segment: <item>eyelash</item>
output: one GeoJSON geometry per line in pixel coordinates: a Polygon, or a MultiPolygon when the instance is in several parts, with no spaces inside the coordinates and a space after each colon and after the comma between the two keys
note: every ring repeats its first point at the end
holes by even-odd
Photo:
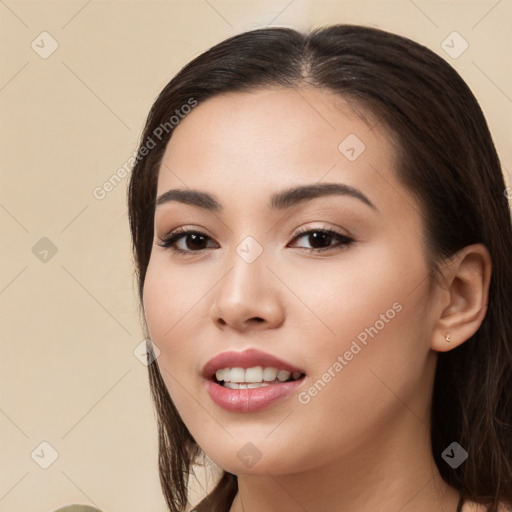
{"type": "MultiPolygon", "coordinates": [[[[177,249],[174,245],[178,240],[191,234],[199,235],[207,239],[211,238],[201,231],[195,230],[189,230],[182,228],[178,228],[178,229],[161,238],[158,245],[166,249],[169,249],[176,253],[190,255],[196,253],[200,253],[207,249],[191,250],[187,250],[177,249]]],[[[311,229],[305,228],[301,228],[295,235],[294,240],[302,237],[307,234],[316,233],[321,233],[333,236],[340,243],[339,246],[319,248],[300,248],[311,253],[317,253],[332,250],[338,247],[347,247],[352,244],[354,240],[329,228],[315,228],[311,229]]]]}

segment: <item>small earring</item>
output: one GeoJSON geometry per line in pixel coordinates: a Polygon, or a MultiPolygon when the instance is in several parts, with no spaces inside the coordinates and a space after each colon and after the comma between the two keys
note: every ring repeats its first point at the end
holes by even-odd
{"type": "Polygon", "coordinates": [[[445,339],[449,344],[452,340],[453,341],[450,336],[450,333],[448,333],[449,334],[446,334],[445,339]]]}

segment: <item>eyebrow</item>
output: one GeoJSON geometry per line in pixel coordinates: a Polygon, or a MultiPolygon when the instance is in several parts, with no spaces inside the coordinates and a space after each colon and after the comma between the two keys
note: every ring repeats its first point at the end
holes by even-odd
{"type": "MultiPolygon", "coordinates": [[[[268,205],[271,210],[281,210],[288,209],[298,204],[317,198],[325,196],[338,195],[352,197],[359,200],[366,205],[375,210],[377,210],[376,206],[359,190],[353,187],[340,183],[322,183],[318,184],[303,185],[287,189],[273,194],[268,205]]],[[[172,189],[159,196],[156,201],[156,207],[171,202],[177,202],[198,207],[213,212],[220,212],[224,209],[221,204],[215,196],[209,193],[191,189],[172,189]]]]}

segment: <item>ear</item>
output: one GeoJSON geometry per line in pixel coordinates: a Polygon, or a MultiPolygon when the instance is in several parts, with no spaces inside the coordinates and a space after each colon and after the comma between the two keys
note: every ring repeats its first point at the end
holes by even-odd
{"type": "Polygon", "coordinates": [[[492,268],[490,255],[486,247],[482,244],[473,244],[462,249],[450,258],[446,265],[441,269],[443,285],[440,295],[442,308],[436,323],[431,344],[433,350],[441,352],[449,351],[465,342],[478,330],[486,314],[488,301],[488,294],[492,268]]]}

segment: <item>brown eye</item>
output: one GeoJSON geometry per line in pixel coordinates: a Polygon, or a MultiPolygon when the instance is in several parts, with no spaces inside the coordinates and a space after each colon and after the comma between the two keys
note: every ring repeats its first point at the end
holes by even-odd
{"type": "Polygon", "coordinates": [[[203,233],[198,231],[179,229],[162,238],[158,245],[165,248],[169,248],[176,252],[188,253],[201,251],[208,248],[206,244],[210,237],[203,233]],[[178,245],[183,239],[184,243],[180,248],[178,245]]]}
{"type": "Polygon", "coordinates": [[[323,232],[316,231],[308,235],[308,242],[315,248],[324,248],[329,246],[333,238],[333,235],[323,232]]]}
{"type": "Polygon", "coordinates": [[[191,233],[181,236],[185,241],[185,245],[188,249],[193,250],[200,250],[206,248],[205,245],[206,241],[206,237],[200,234],[191,233]]]}
{"type": "Polygon", "coordinates": [[[325,228],[327,229],[311,229],[300,232],[294,239],[295,240],[302,238],[307,238],[308,242],[312,247],[311,248],[305,247],[303,248],[311,252],[319,252],[334,249],[340,246],[349,246],[354,240],[339,233],[331,229],[325,228]],[[331,243],[333,240],[338,241],[338,246],[332,246],[331,243]]]}

